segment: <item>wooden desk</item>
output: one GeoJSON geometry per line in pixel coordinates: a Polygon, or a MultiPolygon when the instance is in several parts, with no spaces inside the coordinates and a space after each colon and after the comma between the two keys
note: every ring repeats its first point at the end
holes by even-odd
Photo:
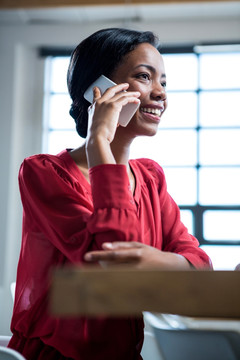
{"type": "Polygon", "coordinates": [[[187,316],[200,317],[225,318],[240,319],[240,272],[235,271],[171,271],[149,270],[135,270],[127,268],[95,269],[97,268],[69,269],[56,270],[53,274],[52,285],[50,291],[51,314],[58,316],[66,316],[87,315],[92,316],[105,314],[110,316],[137,315],[143,311],[178,314],[187,316]]]}

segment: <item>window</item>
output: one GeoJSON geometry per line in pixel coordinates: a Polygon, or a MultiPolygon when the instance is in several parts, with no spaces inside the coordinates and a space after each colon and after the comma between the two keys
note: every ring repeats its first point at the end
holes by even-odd
{"type": "Polygon", "coordinates": [[[72,148],[80,146],[84,140],[76,133],[74,120],[69,114],[70,104],[71,106],[71,100],[68,94],[67,85],[67,70],[69,62],[69,56],[47,56],[45,63],[45,78],[44,101],[44,110],[43,133],[43,152],[55,154],[66,148],[72,148]]]}
{"type": "MultiPolygon", "coordinates": [[[[157,161],[164,169],[166,175],[169,192],[178,204],[181,210],[182,220],[188,228],[191,233],[197,237],[205,251],[211,256],[215,269],[232,269],[240,260],[240,140],[240,67],[240,51],[229,46],[222,50],[208,51],[208,47],[201,46],[200,52],[197,47],[176,50],[163,49],[164,58],[167,76],[168,108],[162,119],[158,133],[152,138],[146,138],[142,137],[135,140],[132,149],[131,158],[148,157],[157,161]]],[[[66,74],[69,57],[51,56],[46,58],[45,105],[44,133],[43,152],[56,153],[65,148],[79,146],[83,141],[76,133],[73,119],[68,114],[71,102],[67,93],[66,82],[66,74]]]]}

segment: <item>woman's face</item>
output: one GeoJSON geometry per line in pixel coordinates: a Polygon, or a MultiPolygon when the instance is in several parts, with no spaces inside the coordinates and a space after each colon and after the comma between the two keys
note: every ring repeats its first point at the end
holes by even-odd
{"type": "Polygon", "coordinates": [[[133,51],[126,55],[111,77],[113,81],[119,84],[124,82],[129,83],[129,91],[138,91],[141,93],[140,100],[140,106],[127,127],[127,128],[132,130],[138,135],[153,135],[156,133],[161,117],[167,106],[166,85],[166,78],[163,60],[161,55],[156,48],[147,43],[139,44],[133,51]]]}

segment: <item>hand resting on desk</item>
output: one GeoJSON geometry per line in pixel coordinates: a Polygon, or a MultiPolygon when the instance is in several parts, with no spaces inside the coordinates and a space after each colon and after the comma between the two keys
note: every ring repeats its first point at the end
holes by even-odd
{"type": "Polygon", "coordinates": [[[111,243],[103,243],[102,248],[104,249],[99,251],[94,251],[86,253],[84,258],[88,263],[92,263],[99,262],[100,265],[104,267],[123,264],[128,265],[132,265],[136,268],[140,269],[149,268],[157,268],[169,270],[187,270],[191,268],[190,263],[181,255],[173,253],[161,251],[155,248],[141,243],[135,242],[115,242],[111,243]]]}

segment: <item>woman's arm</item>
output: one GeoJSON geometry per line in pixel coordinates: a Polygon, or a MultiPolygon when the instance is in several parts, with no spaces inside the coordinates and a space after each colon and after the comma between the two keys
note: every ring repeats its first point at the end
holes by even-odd
{"type": "Polygon", "coordinates": [[[96,87],[94,90],[94,104],[90,110],[94,114],[89,117],[88,134],[86,142],[86,150],[88,163],[88,167],[91,168],[97,165],[104,164],[117,164],[112,153],[110,145],[114,138],[118,123],[119,115],[122,109],[122,107],[128,103],[139,103],[140,92],[126,92],[129,84],[125,83],[114,86],[110,88],[101,96],[100,90],[96,87]]]}
{"type": "Polygon", "coordinates": [[[115,165],[107,164],[90,168],[90,174],[92,191],[91,196],[86,190],[86,186],[82,185],[81,178],[77,179],[70,174],[62,167],[57,158],[46,155],[37,155],[25,160],[22,164],[19,175],[19,182],[24,212],[24,219],[27,224],[26,233],[30,234],[41,233],[44,238],[53,245],[72,262],[82,262],[85,251],[101,249],[103,242],[116,241],[140,241],[140,227],[138,221],[136,209],[131,191],[129,191],[129,181],[125,165],[115,165]]]}

